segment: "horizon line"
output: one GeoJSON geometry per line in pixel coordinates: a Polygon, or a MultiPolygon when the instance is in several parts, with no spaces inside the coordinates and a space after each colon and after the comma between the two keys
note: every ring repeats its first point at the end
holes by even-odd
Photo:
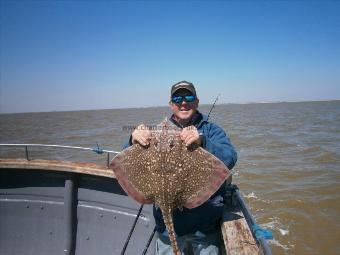
{"type": "MultiPolygon", "coordinates": [[[[88,109],[84,109],[62,110],[57,110],[39,111],[17,112],[0,112],[0,115],[13,114],[18,114],[39,113],[45,113],[68,112],[85,111],[89,111],[110,110],[115,110],[134,109],[151,108],[168,107],[168,105],[157,105],[159,106],[155,106],[125,107],[108,108],[88,109]]],[[[340,99],[336,99],[326,100],[321,99],[319,100],[312,100],[290,101],[272,101],[250,102],[233,102],[225,103],[223,102],[216,105],[242,105],[261,104],[269,104],[290,103],[306,103],[311,102],[309,103],[316,102],[333,102],[340,101],[340,99]]],[[[212,105],[212,103],[210,104],[204,104],[206,103],[198,105],[201,106],[212,105]]]]}

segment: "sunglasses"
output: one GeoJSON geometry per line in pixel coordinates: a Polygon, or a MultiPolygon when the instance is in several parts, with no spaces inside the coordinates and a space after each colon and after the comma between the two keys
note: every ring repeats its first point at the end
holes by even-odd
{"type": "Polygon", "coordinates": [[[189,102],[194,102],[196,100],[196,96],[192,95],[189,95],[185,96],[173,96],[171,99],[172,102],[178,104],[182,103],[183,101],[187,102],[191,103],[189,102]]]}

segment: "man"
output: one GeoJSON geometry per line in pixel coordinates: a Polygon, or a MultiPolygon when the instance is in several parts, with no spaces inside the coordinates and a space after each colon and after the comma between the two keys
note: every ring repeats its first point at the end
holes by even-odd
{"type": "MultiPolygon", "coordinates": [[[[186,81],[182,81],[173,85],[171,89],[171,97],[169,105],[173,113],[170,119],[175,125],[182,128],[181,138],[187,147],[195,143],[211,153],[224,162],[229,169],[233,168],[237,159],[237,154],[229,139],[223,130],[214,123],[208,122],[207,116],[203,115],[197,110],[199,102],[194,85],[186,81]]],[[[183,208],[183,210],[175,209],[173,216],[175,230],[179,247],[184,255],[184,250],[190,247],[195,254],[205,255],[210,254],[219,254],[220,237],[219,236],[219,222],[223,212],[223,200],[225,192],[225,185],[222,185],[218,191],[207,201],[199,207],[192,209],[183,208]]],[[[160,208],[154,207],[154,215],[157,233],[156,250],[156,255],[172,255],[172,250],[160,208]]],[[[140,124],[133,132],[129,141],[130,145],[138,143],[144,146],[149,144],[151,133],[144,124],[140,124]]]]}

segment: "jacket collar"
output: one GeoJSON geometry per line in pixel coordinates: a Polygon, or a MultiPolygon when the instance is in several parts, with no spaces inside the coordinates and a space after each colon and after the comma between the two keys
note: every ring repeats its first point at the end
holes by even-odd
{"type": "MultiPolygon", "coordinates": [[[[193,125],[197,128],[198,128],[203,125],[203,123],[208,121],[208,117],[205,115],[204,115],[198,111],[197,110],[195,114],[192,119],[192,120],[187,126],[193,125]]],[[[183,126],[178,123],[173,117],[175,115],[171,115],[170,120],[170,121],[178,127],[183,128],[183,126]]]]}

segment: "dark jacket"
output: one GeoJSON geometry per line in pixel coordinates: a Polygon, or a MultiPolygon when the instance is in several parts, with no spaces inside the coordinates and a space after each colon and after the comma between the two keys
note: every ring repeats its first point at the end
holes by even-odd
{"type": "MultiPolygon", "coordinates": [[[[178,209],[175,210],[173,216],[174,225],[176,234],[180,236],[198,231],[206,233],[218,226],[220,217],[222,216],[223,210],[223,198],[226,190],[225,189],[226,185],[223,184],[216,193],[212,195],[210,199],[197,208],[189,209],[185,208],[181,211],[178,209]]],[[[237,160],[237,154],[234,148],[224,130],[214,123],[208,122],[207,117],[198,112],[193,119],[191,125],[194,125],[202,136],[202,147],[220,159],[229,169],[233,168],[237,160]]],[[[154,206],[153,212],[156,224],[156,229],[159,233],[163,233],[166,229],[160,209],[154,206]]],[[[169,119],[178,126],[181,126],[172,118],[169,119]]],[[[129,143],[131,146],[131,137],[129,143]]]]}

